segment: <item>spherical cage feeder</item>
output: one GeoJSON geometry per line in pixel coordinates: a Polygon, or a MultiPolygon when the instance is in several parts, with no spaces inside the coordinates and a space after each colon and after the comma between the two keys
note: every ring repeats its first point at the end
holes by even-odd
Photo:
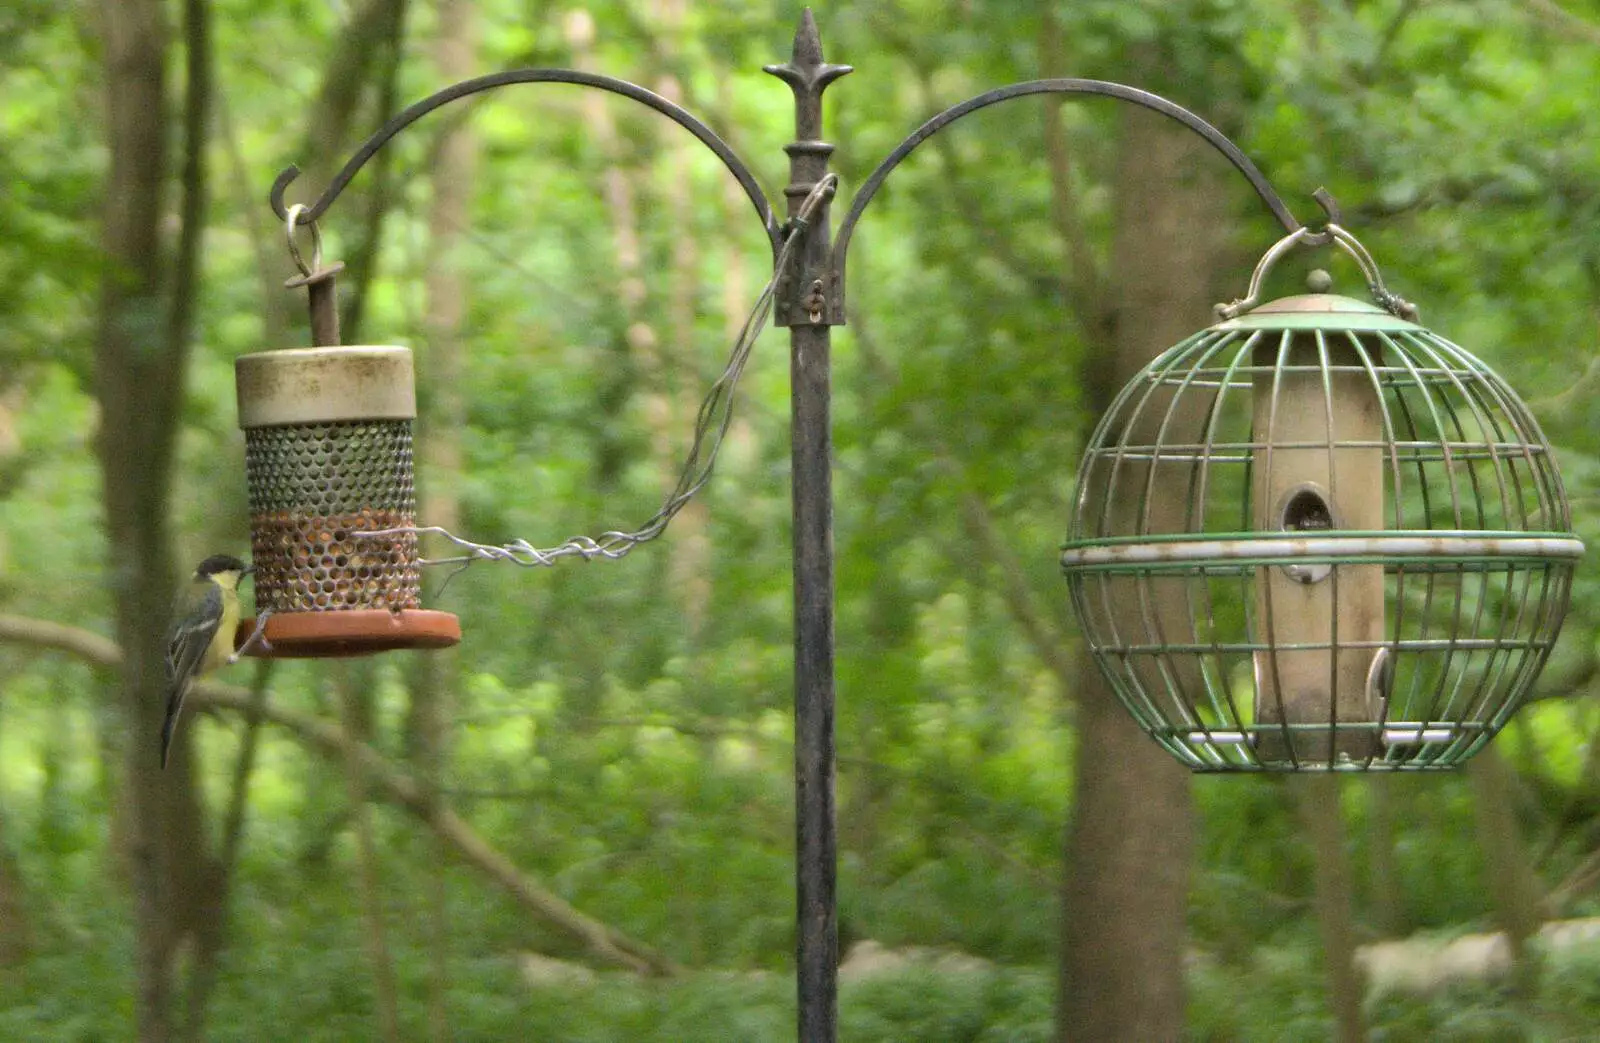
{"type": "Polygon", "coordinates": [[[1473,355],[1405,317],[1345,296],[1315,293],[1281,299],[1213,325],[1163,353],[1124,387],[1090,439],[1079,473],[1074,518],[1062,562],[1090,650],[1119,699],[1155,740],[1196,771],[1421,770],[1454,767],[1486,744],[1522,702],[1558,636],[1581,543],[1572,534],[1568,505],[1551,450],[1533,417],[1506,382],[1473,355]]]}
{"type": "MultiPolygon", "coordinates": [[[[256,611],[270,611],[263,634],[274,655],[295,657],[361,654],[395,649],[444,647],[459,642],[459,623],[452,614],[422,610],[418,540],[414,531],[374,536],[358,535],[416,526],[412,447],[415,394],[411,352],[403,347],[346,346],[279,350],[243,356],[235,362],[240,427],[245,431],[256,611]]],[[[239,629],[246,636],[254,623],[247,620],[239,629]]]]}

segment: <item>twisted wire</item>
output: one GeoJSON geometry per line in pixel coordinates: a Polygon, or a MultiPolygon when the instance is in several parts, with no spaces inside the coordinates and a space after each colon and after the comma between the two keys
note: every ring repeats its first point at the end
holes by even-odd
{"type": "Polygon", "coordinates": [[[773,276],[764,287],[740,330],[724,371],[710,387],[698,410],[692,441],[676,483],[659,509],[639,527],[630,531],[607,531],[596,537],[577,535],[551,548],[537,548],[523,538],[500,544],[478,543],[456,535],[439,526],[408,526],[352,533],[353,538],[379,538],[407,534],[435,534],[466,552],[449,557],[420,559],[421,566],[458,565],[457,572],[479,561],[503,562],[524,567],[549,567],[566,557],[618,559],[640,544],[657,538],[687,503],[703,488],[711,476],[733,417],[734,395],[753,348],[773,309],[778,282],[793,259],[817,210],[833,196],[839,179],[832,173],[817,183],[796,211],[774,266],[773,276]]]}

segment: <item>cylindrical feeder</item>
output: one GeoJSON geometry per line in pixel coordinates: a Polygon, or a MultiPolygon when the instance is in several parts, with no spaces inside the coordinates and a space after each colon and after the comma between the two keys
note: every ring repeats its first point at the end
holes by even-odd
{"type": "MultiPolygon", "coordinates": [[[[1381,307],[1321,291],[1254,306],[1270,251],[1246,300],[1220,309],[1225,319],[1163,353],[1122,389],[1090,439],[1079,473],[1075,514],[1062,562],[1090,650],[1114,691],[1145,731],[1196,771],[1415,770],[1453,767],[1489,742],[1523,701],[1558,637],[1582,543],[1573,535],[1568,505],[1549,444],[1517,394],[1481,360],[1413,321],[1415,311],[1385,291],[1373,268],[1366,273],[1381,307]]],[[[1365,251],[1342,241],[1368,267],[1365,251]]]]}
{"type": "MultiPolygon", "coordinates": [[[[447,647],[460,641],[460,627],[455,615],[422,609],[418,540],[414,531],[374,537],[356,535],[416,526],[411,433],[416,412],[412,355],[408,348],[392,346],[346,346],[279,350],[242,356],[235,361],[239,423],[245,434],[256,608],[271,613],[263,632],[273,655],[293,657],[354,655],[398,649],[447,647]]],[[[247,636],[253,623],[248,620],[239,630],[247,636]]]]}

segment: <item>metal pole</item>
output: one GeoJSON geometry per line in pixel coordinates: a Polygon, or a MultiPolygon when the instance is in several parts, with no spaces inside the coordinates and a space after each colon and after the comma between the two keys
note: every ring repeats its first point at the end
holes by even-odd
{"type": "MultiPolygon", "coordinates": [[[[793,552],[795,620],[795,742],[798,1036],[801,1043],[834,1043],[837,1037],[837,975],[836,848],[834,810],[834,608],[831,476],[829,279],[830,253],[828,210],[824,204],[806,229],[802,257],[780,284],[775,304],[776,322],[791,329],[793,552]]],[[[790,183],[785,187],[790,217],[826,173],[833,146],[822,140],[821,95],[829,83],[850,71],[850,67],[825,64],[815,20],[806,8],[796,33],[790,63],[765,67],[792,87],[796,104],[796,140],[785,147],[791,162],[790,183]]]]}

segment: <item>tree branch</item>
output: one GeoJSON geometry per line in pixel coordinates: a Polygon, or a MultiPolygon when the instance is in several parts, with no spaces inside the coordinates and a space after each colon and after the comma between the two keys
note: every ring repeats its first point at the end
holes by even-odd
{"type": "Polygon", "coordinates": [[[1048,620],[1027,580],[1024,568],[999,531],[992,514],[984,500],[971,489],[964,468],[949,455],[941,451],[941,461],[955,480],[966,488],[961,497],[962,514],[966,529],[981,549],[983,558],[999,572],[1002,580],[1001,595],[1013,619],[1022,629],[1037,656],[1055,675],[1063,693],[1073,691],[1077,685],[1079,672],[1073,649],[1075,642],[1070,642],[1063,636],[1074,631],[1060,619],[1048,620]]]}
{"type": "Polygon", "coordinates": [[[1559,911],[1572,901],[1600,883],[1600,847],[1593,851],[1563,880],[1551,890],[1545,901],[1547,909],[1552,912],[1559,911]]]}
{"type": "Polygon", "coordinates": [[[122,662],[122,653],[116,642],[87,630],[43,620],[0,613],[0,641],[66,652],[95,666],[110,670],[120,669],[122,662]]]}
{"type": "MultiPolygon", "coordinates": [[[[189,694],[188,705],[200,712],[214,714],[223,711],[247,714],[259,712],[261,718],[294,734],[298,739],[334,758],[352,750],[372,784],[442,838],[462,859],[499,884],[527,912],[573,936],[597,959],[644,975],[669,976],[680,974],[682,969],[655,949],[585,914],[525,874],[446,805],[429,799],[422,786],[367,745],[351,740],[341,728],[309,715],[269,705],[257,706],[244,689],[205,679],[189,694]]],[[[119,668],[123,656],[114,642],[82,629],[0,612],[0,641],[61,650],[107,670],[119,668]]]]}
{"type": "Polygon", "coordinates": [[[1592,44],[1600,46],[1600,26],[1568,11],[1553,0],[1527,0],[1527,4],[1545,23],[1558,32],[1563,34],[1572,33],[1592,44]]]}

